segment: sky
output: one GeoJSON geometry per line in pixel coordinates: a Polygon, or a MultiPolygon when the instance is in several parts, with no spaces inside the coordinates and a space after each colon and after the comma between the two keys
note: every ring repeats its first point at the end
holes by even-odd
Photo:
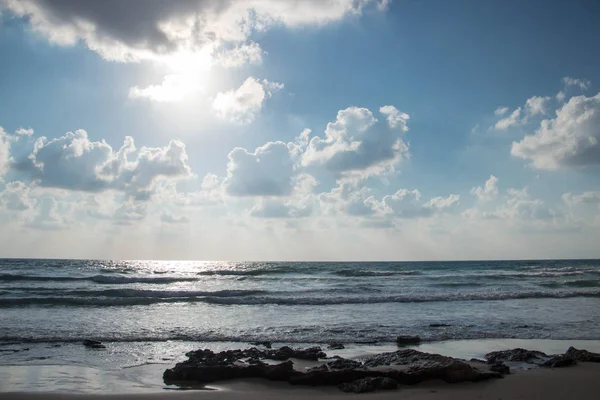
{"type": "Polygon", "coordinates": [[[0,257],[231,260],[419,260],[600,258],[600,3],[592,0],[490,0],[455,0],[223,0],[109,0],[90,2],[75,0],[0,0],[0,257]]]}

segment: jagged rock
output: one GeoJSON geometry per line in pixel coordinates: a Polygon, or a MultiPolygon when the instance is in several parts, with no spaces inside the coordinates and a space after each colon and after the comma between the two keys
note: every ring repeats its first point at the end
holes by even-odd
{"type": "Polygon", "coordinates": [[[530,363],[539,364],[545,362],[549,357],[548,355],[542,352],[523,349],[521,348],[514,348],[516,349],[501,351],[496,351],[488,353],[484,357],[489,364],[495,364],[504,362],[508,361],[519,362],[526,362],[530,363]]]}
{"type": "Polygon", "coordinates": [[[485,360],[480,359],[476,358],[471,358],[469,361],[471,362],[487,364],[487,361],[485,360]]]}
{"type": "Polygon", "coordinates": [[[340,358],[335,359],[335,360],[310,369],[306,372],[322,371],[341,370],[357,369],[362,368],[362,363],[358,361],[340,358]]]}
{"type": "Polygon", "coordinates": [[[104,349],[107,347],[104,345],[99,341],[93,340],[89,340],[87,339],[82,342],[84,346],[88,348],[100,349],[104,349]]]}
{"type": "Polygon", "coordinates": [[[490,367],[490,371],[497,372],[504,375],[509,374],[510,374],[510,368],[506,365],[502,363],[498,363],[493,365],[490,367]]]}
{"type": "Polygon", "coordinates": [[[320,347],[312,347],[305,349],[293,349],[287,346],[284,346],[280,348],[275,350],[267,351],[265,358],[276,360],[286,360],[290,358],[294,358],[306,360],[311,360],[315,361],[320,358],[324,358],[327,356],[320,347]]]}
{"type": "Polygon", "coordinates": [[[421,340],[419,336],[413,336],[401,335],[396,338],[396,342],[398,346],[403,346],[415,344],[420,344],[421,340]]]}
{"type": "Polygon", "coordinates": [[[259,341],[255,342],[250,342],[251,345],[258,346],[262,346],[268,349],[271,349],[272,347],[272,342],[268,341],[259,341]]]}
{"type": "Polygon", "coordinates": [[[335,350],[345,349],[345,346],[341,343],[337,342],[333,342],[328,345],[328,349],[335,350]]]}
{"type": "Polygon", "coordinates": [[[432,323],[434,324],[430,324],[429,327],[437,328],[442,327],[449,327],[453,325],[441,323],[432,323]]]}
{"type": "Polygon", "coordinates": [[[563,367],[574,365],[577,364],[575,360],[569,356],[565,355],[556,355],[539,365],[542,367],[558,368],[563,367]]]}
{"type": "Polygon", "coordinates": [[[368,377],[360,379],[347,383],[343,383],[338,387],[344,392],[348,392],[361,393],[370,392],[378,390],[392,390],[397,388],[398,382],[393,379],[385,377],[368,377]]]}
{"type": "Polygon", "coordinates": [[[584,362],[589,362],[600,363],[600,354],[591,352],[584,350],[577,349],[571,346],[567,351],[565,355],[577,361],[584,362]]]}

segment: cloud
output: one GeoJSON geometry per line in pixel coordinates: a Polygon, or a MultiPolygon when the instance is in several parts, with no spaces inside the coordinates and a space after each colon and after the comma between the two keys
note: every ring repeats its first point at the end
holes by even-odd
{"type": "Polygon", "coordinates": [[[497,116],[502,116],[504,115],[510,110],[509,107],[499,107],[495,110],[494,114],[497,116]]]}
{"type": "Polygon", "coordinates": [[[165,213],[162,213],[160,218],[162,222],[170,224],[177,224],[188,223],[189,219],[185,216],[175,216],[172,214],[168,212],[163,212],[165,213]]]}
{"type": "Polygon", "coordinates": [[[37,139],[32,152],[27,159],[15,162],[15,167],[23,172],[29,173],[41,186],[83,191],[96,192],[112,189],[121,191],[138,198],[147,198],[153,191],[155,182],[160,179],[174,179],[191,176],[192,172],[188,164],[188,157],[183,143],[179,141],[171,141],[166,147],[158,148],[143,147],[136,150],[133,137],[126,137],[123,146],[116,152],[104,140],[94,142],[89,140],[87,132],[82,129],[51,140],[43,137],[37,139]]]}
{"type": "Polygon", "coordinates": [[[303,204],[297,205],[290,201],[285,202],[280,200],[270,199],[261,199],[260,202],[253,207],[250,213],[251,216],[259,218],[301,218],[310,216],[313,211],[312,204],[303,204]]]}
{"type": "Polygon", "coordinates": [[[8,210],[15,211],[23,211],[31,209],[36,205],[36,201],[30,197],[30,188],[21,181],[15,181],[6,184],[4,190],[0,194],[0,204],[3,204],[8,210]]]}
{"type": "Polygon", "coordinates": [[[285,196],[291,194],[293,187],[294,168],[295,162],[287,144],[282,142],[269,142],[259,147],[252,153],[243,148],[235,148],[228,154],[227,177],[224,183],[225,192],[232,196],[285,196]]]}
{"type": "Polygon", "coordinates": [[[7,134],[0,125],[0,177],[2,177],[8,168],[11,157],[10,156],[11,139],[8,134],[7,134]]]}
{"type": "Polygon", "coordinates": [[[504,202],[491,211],[482,211],[476,208],[472,208],[465,211],[462,214],[465,218],[487,220],[492,219],[523,227],[528,226],[527,224],[531,222],[553,223],[564,214],[549,207],[540,199],[531,198],[528,192],[527,188],[521,189],[516,189],[512,188],[507,190],[504,202]]]}
{"type": "Polygon", "coordinates": [[[24,136],[31,136],[34,134],[34,130],[30,128],[26,129],[22,127],[21,127],[15,131],[16,136],[17,135],[24,136]]]}
{"type": "Polygon", "coordinates": [[[499,193],[498,187],[498,183],[499,179],[493,175],[490,175],[489,179],[485,183],[484,187],[475,187],[471,189],[471,193],[478,197],[478,199],[484,201],[488,201],[493,199],[497,197],[499,193]]]}
{"type": "Polygon", "coordinates": [[[25,225],[28,227],[41,230],[59,230],[67,228],[67,220],[60,214],[57,201],[52,197],[44,197],[39,202],[37,209],[38,209],[38,213],[30,222],[25,225]]]}
{"type": "Polygon", "coordinates": [[[262,108],[263,102],[277,92],[283,89],[284,85],[280,83],[272,82],[265,79],[261,81],[250,76],[238,89],[218,93],[213,101],[212,107],[218,117],[235,123],[244,124],[251,123],[262,108]]]}
{"type": "Polygon", "coordinates": [[[389,127],[381,127],[371,111],[365,108],[351,107],[338,112],[336,121],[328,123],[324,138],[316,136],[311,139],[306,150],[302,156],[302,166],[321,166],[336,174],[349,176],[356,175],[363,177],[380,174],[387,171],[393,171],[398,163],[409,156],[408,146],[402,139],[403,134],[406,130],[406,122],[408,115],[401,113],[392,106],[384,106],[382,112],[387,118],[389,127]]]}
{"type": "Polygon", "coordinates": [[[543,115],[547,114],[547,108],[551,99],[550,97],[534,96],[526,100],[525,108],[525,112],[526,116],[530,116],[543,115]]]}
{"type": "Polygon", "coordinates": [[[386,116],[388,123],[391,128],[398,128],[404,132],[409,131],[406,125],[409,118],[410,118],[408,114],[401,112],[393,106],[389,105],[380,108],[380,113],[386,116]]]}
{"type": "Polygon", "coordinates": [[[310,0],[292,0],[284,2],[276,0],[251,0],[247,1],[219,0],[195,0],[175,1],[149,0],[105,0],[98,2],[71,0],[2,0],[0,4],[18,16],[25,17],[33,30],[55,44],[69,46],[82,43],[106,59],[125,62],[151,59],[184,50],[195,50],[210,46],[216,48],[222,43],[245,43],[253,32],[266,30],[279,24],[291,28],[304,25],[321,25],[340,20],[349,15],[360,15],[364,7],[370,4],[379,5],[379,2],[368,0],[346,0],[332,1],[310,0]]]}
{"type": "Polygon", "coordinates": [[[261,64],[262,62],[263,51],[258,44],[254,42],[249,42],[251,43],[236,46],[230,49],[225,49],[215,54],[216,62],[226,68],[238,67],[245,64],[261,64]]]}
{"type": "Polygon", "coordinates": [[[500,120],[495,124],[494,129],[497,130],[506,130],[514,126],[519,126],[521,113],[522,111],[521,107],[516,108],[510,115],[500,120]]]}
{"type": "Polygon", "coordinates": [[[556,112],[556,118],[543,120],[540,126],[534,134],[525,136],[521,141],[512,143],[511,154],[517,157],[532,161],[534,168],[552,170],[564,167],[578,167],[600,165],[600,92],[594,97],[579,96],[573,97],[556,112]]]}
{"type": "Polygon", "coordinates": [[[381,201],[386,208],[388,213],[401,218],[421,218],[430,217],[438,213],[448,211],[457,205],[460,199],[459,195],[452,194],[447,197],[436,197],[425,203],[421,202],[421,193],[416,189],[412,190],[404,189],[400,189],[394,194],[385,196],[381,201]]]}
{"type": "Polygon", "coordinates": [[[190,76],[186,74],[171,74],[165,76],[162,83],[158,85],[151,85],[144,88],[140,88],[137,86],[130,88],[129,93],[129,98],[136,99],[145,99],[158,102],[177,102],[182,100],[194,93],[202,89],[202,86],[197,82],[190,78],[190,76]]]}
{"type": "Polygon", "coordinates": [[[582,90],[587,90],[591,84],[590,80],[571,78],[573,77],[564,77],[562,81],[566,89],[567,88],[571,86],[576,86],[580,88],[582,90]]]}
{"type": "Polygon", "coordinates": [[[564,202],[569,205],[572,206],[576,205],[585,204],[600,205],[600,191],[587,191],[589,192],[584,192],[580,194],[565,193],[562,197],[564,202]]]}
{"type": "Polygon", "coordinates": [[[135,221],[139,221],[144,219],[147,213],[147,205],[143,203],[138,202],[126,201],[121,204],[116,210],[113,217],[116,223],[124,225],[128,225],[135,221]]]}

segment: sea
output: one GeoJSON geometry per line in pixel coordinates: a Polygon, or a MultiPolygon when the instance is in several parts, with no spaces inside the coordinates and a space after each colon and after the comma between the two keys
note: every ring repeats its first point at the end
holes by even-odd
{"type": "Polygon", "coordinates": [[[397,335],[419,335],[426,345],[450,350],[448,343],[463,343],[467,340],[485,340],[506,343],[527,340],[544,340],[555,343],[600,343],[600,260],[457,261],[453,262],[245,262],[0,259],[0,391],[20,390],[22,385],[35,389],[30,374],[34,366],[39,387],[45,390],[83,387],[88,392],[93,388],[106,389],[107,382],[120,390],[116,382],[136,380],[139,390],[150,387],[165,368],[184,358],[185,352],[202,347],[221,349],[250,346],[250,342],[263,341],[297,346],[318,345],[340,342],[356,353],[393,348],[397,335]],[[100,340],[108,347],[104,350],[86,349],[81,343],[84,339],[100,340]],[[145,373],[129,373],[129,368],[145,367],[145,373]],[[72,366],[78,367],[74,378],[72,366]]]}

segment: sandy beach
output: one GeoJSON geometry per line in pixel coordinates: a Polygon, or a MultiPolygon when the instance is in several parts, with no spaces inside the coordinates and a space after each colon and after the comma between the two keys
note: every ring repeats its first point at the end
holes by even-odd
{"type": "Polygon", "coordinates": [[[334,388],[311,388],[291,386],[285,383],[275,383],[258,380],[234,381],[224,385],[210,385],[216,390],[166,391],[147,394],[110,395],[53,393],[3,393],[2,398],[6,400],[56,400],[60,399],[77,400],[152,400],[166,398],[175,400],[208,399],[237,399],[243,397],[247,400],[294,399],[316,398],[338,399],[359,397],[366,399],[394,399],[398,398],[419,400],[454,399],[468,400],[473,399],[500,399],[504,400],[521,399],[544,399],[549,400],[569,398],[584,400],[596,400],[600,391],[600,365],[596,364],[582,363],[574,367],[558,369],[536,369],[516,372],[501,379],[477,383],[448,384],[443,382],[432,382],[411,386],[402,386],[397,390],[364,394],[345,394],[334,388]]]}

